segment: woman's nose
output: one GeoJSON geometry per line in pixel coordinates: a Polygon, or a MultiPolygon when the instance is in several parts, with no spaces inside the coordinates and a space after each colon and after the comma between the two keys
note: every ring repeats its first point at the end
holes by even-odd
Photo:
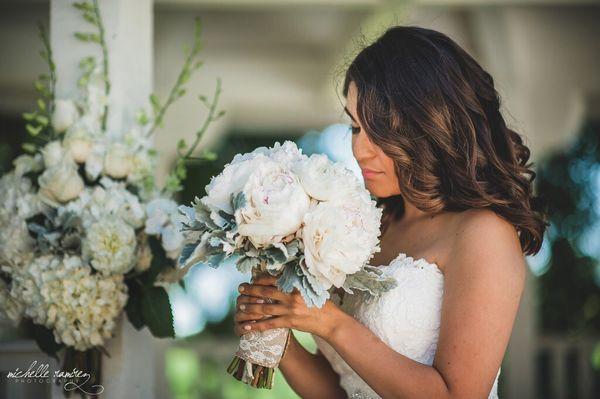
{"type": "Polygon", "coordinates": [[[375,155],[375,150],[373,144],[370,140],[366,133],[361,129],[359,133],[355,134],[354,138],[352,142],[352,148],[354,156],[358,162],[371,158],[375,155]]]}

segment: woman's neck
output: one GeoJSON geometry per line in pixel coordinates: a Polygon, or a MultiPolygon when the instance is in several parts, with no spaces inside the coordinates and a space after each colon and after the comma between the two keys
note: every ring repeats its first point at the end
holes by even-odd
{"type": "Polygon", "coordinates": [[[404,209],[402,218],[406,221],[410,221],[420,219],[424,217],[429,216],[429,214],[419,209],[413,204],[407,200],[403,195],[404,209]]]}

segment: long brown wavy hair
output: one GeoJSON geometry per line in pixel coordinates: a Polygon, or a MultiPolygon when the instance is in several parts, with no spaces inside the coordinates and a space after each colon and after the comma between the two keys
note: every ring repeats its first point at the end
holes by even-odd
{"type": "Polygon", "coordinates": [[[473,208],[488,208],[514,225],[518,233],[522,249],[525,254],[534,254],[539,251],[547,224],[541,203],[533,194],[532,182],[536,176],[528,163],[530,151],[518,133],[508,128],[500,111],[500,99],[491,76],[464,50],[449,37],[437,31],[413,26],[396,26],[389,29],[374,42],[362,49],[347,68],[343,86],[343,96],[347,96],[350,82],[354,82],[358,88],[357,107],[358,117],[367,135],[394,161],[403,195],[377,199],[383,209],[383,231],[388,227],[390,221],[401,216],[404,210],[403,197],[424,212],[461,211],[473,208]]]}

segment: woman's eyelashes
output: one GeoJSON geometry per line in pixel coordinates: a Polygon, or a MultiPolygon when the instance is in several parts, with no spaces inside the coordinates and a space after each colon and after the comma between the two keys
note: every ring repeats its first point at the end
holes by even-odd
{"type": "Polygon", "coordinates": [[[350,125],[349,128],[351,130],[352,134],[358,134],[360,131],[360,127],[358,126],[350,125]]]}

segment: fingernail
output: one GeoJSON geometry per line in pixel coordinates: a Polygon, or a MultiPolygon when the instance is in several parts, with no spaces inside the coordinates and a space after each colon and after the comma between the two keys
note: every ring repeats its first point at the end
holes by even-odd
{"type": "Polygon", "coordinates": [[[264,303],[264,299],[257,299],[257,303],[264,303]]]}
{"type": "Polygon", "coordinates": [[[244,327],[245,330],[250,330],[251,328],[251,326],[249,325],[247,325],[245,326],[244,327]]]}
{"type": "Polygon", "coordinates": [[[244,286],[240,286],[239,289],[240,292],[243,292],[244,290],[244,286]]]}
{"type": "Polygon", "coordinates": [[[242,304],[241,306],[240,304],[240,309],[242,310],[246,309],[246,305],[242,304]]]}

